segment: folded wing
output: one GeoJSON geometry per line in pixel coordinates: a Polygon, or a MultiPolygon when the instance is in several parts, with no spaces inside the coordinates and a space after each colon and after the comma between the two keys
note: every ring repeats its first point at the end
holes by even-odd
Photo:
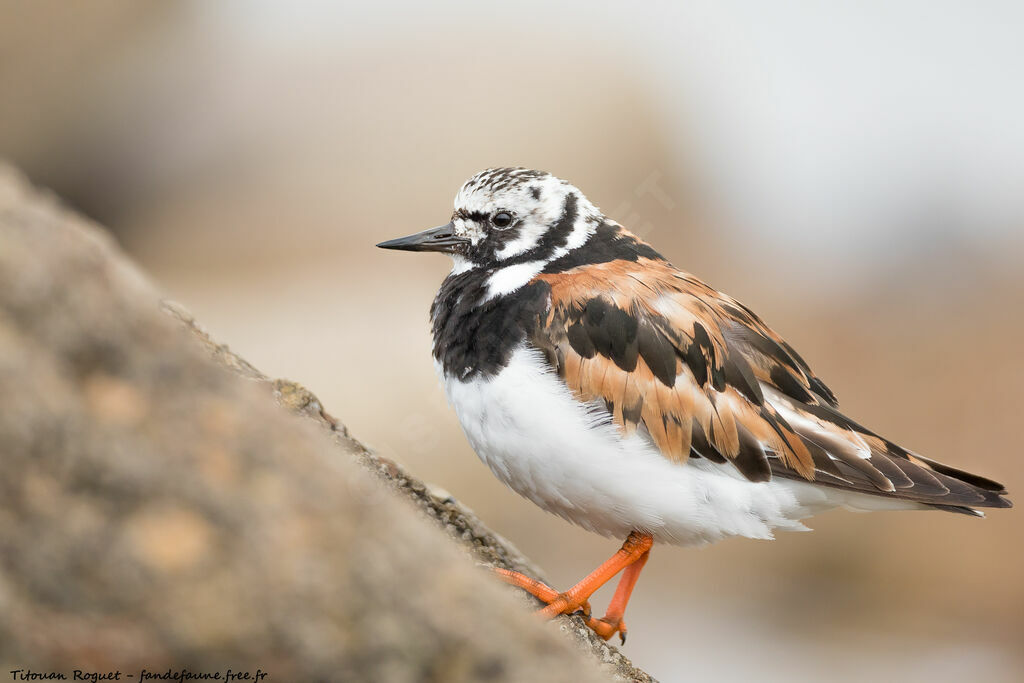
{"type": "Polygon", "coordinates": [[[624,434],[641,432],[650,438],[664,456],[679,463],[695,456],[738,469],[748,480],[761,481],[780,476],[861,492],[900,498],[969,513],[971,506],[1008,507],[1001,484],[929,460],[898,447],[840,414],[835,396],[786,342],[743,305],[663,261],[641,258],[635,261],[615,260],[536,277],[550,287],[550,306],[531,338],[577,397],[586,402],[600,401],[624,434]]]}

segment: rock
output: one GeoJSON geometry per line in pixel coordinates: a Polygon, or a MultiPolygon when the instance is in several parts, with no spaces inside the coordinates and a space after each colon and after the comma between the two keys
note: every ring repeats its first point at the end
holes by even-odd
{"type": "Polygon", "coordinates": [[[166,671],[268,673],[266,681],[325,680],[448,681],[469,680],[651,680],[610,646],[593,637],[577,618],[544,625],[532,616],[519,595],[494,581],[474,561],[537,572],[514,548],[492,533],[446,492],[439,493],[357,443],[308,390],[288,381],[271,379],[208,337],[181,306],[158,306],[159,293],[101,230],[26,185],[16,172],[0,165],[0,557],[0,664],[4,670],[125,672],[166,671]]]}

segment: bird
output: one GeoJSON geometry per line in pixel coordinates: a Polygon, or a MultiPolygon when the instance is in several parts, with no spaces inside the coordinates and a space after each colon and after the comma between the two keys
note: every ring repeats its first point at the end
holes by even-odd
{"type": "Polygon", "coordinates": [[[618,552],[565,592],[518,572],[494,567],[497,578],[526,590],[542,602],[541,616],[579,613],[601,638],[626,637],[625,608],[654,543],[695,547],[731,537],[771,539],[776,530],[807,531],[802,520],[835,507],[860,511],[930,509],[983,517],[978,508],[1011,508],[1001,483],[918,455],[869,430],[840,411],[837,397],[790,345],[745,305],[673,265],[653,247],[604,214],[575,186],[549,173],[515,166],[480,171],[460,186],[448,224],[376,245],[385,249],[445,253],[454,261],[430,308],[434,366],[471,447],[501,482],[543,509],[594,533],[625,540],[618,552]],[[622,572],[604,617],[591,614],[590,596],[622,572]]]}

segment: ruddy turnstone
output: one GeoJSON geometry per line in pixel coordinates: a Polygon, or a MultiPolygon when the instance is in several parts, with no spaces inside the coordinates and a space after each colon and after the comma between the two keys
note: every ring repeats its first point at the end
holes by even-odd
{"type": "Polygon", "coordinates": [[[793,348],[744,305],[675,267],[653,248],[601,213],[576,187],[547,173],[520,168],[495,168],[473,175],[458,192],[449,224],[376,245],[381,248],[449,253],[455,264],[432,304],[433,356],[448,397],[474,450],[502,482],[544,509],[593,532],[626,539],[619,552],[565,593],[516,572],[496,570],[501,578],[528,591],[548,605],[539,612],[549,616],[583,610],[590,626],[605,639],[626,632],[622,614],[654,542],[691,546],[735,536],[769,540],[775,530],[806,530],[801,519],[837,506],[859,510],[936,509],[982,516],[974,507],[1010,507],[1000,483],[925,458],[888,441],[839,412],[836,397],[793,348]],[[588,597],[622,570],[623,574],[604,618],[590,617],[588,597]]]}

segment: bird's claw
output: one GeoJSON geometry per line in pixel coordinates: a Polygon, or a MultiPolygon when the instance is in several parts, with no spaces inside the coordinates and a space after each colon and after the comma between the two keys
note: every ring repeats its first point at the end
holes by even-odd
{"type": "Polygon", "coordinates": [[[587,625],[600,637],[605,641],[609,640],[612,636],[618,633],[621,645],[625,644],[628,630],[624,622],[620,619],[610,620],[606,618],[592,618],[587,620],[587,625]]]}
{"type": "Polygon", "coordinates": [[[575,609],[571,614],[578,614],[582,616],[585,620],[590,619],[592,611],[590,606],[589,601],[585,601],[575,609]]]}

